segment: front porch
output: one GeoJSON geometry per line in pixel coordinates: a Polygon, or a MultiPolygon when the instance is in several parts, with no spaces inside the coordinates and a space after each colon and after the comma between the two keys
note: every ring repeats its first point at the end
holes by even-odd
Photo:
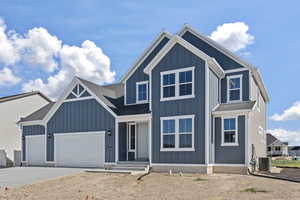
{"type": "Polygon", "coordinates": [[[125,116],[118,120],[118,130],[116,148],[117,153],[116,160],[117,164],[124,163],[124,162],[135,163],[141,162],[142,163],[150,163],[151,157],[151,141],[151,115],[147,114],[148,115],[129,116],[125,116]]]}

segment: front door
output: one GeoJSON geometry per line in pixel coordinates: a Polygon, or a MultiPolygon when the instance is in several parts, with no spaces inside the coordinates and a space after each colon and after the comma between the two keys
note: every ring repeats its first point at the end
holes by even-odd
{"type": "Polygon", "coordinates": [[[146,122],[142,123],[138,123],[137,126],[137,160],[142,161],[147,161],[149,160],[148,151],[148,140],[149,142],[148,133],[148,123],[146,122]]]}
{"type": "Polygon", "coordinates": [[[127,160],[131,161],[136,160],[136,147],[137,139],[136,141],[137,136],[136,131],[137,133],[136,128],[136,124],[134,123],[129,123],[128,126],[128,140],[127,138],[128,144],[128,155],[127,160]]]}

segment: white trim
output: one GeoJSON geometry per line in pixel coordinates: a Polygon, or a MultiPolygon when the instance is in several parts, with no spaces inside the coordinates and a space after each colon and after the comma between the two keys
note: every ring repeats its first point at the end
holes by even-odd
{"type": "Polygon", "coordinates": [[[47,140],[48,136],[47,131],[47,124],[44,125],[45,130],[44,135],[45,133],[45,156],[44,160],[46,164],[48,162],[47,159],[47,146],[48,148],[47,144],[47,140]]]}
{"type": "Polygon", "coordinates": [[[149,110],[152,111],[152,71],[149,75],[149,110]]]}
{"type": "Polygon", "coordinates": [[[169,39],[173,36],[169,33],[165,31],[161,31],[158,35],[152,42],[149,46],[150,47],[146,48],[139,58],[138,58],[134,64],[122,77],[120,82],[126,82],[129,78],[135,71],[139,66],[148,56],[165,37],[169,39]]]}
{"type": "Polygon", "coordinates": [[[251,71],[247,68],[235,68],[237,69],[225,70],[224,70],[226,74],[231,73],[240,72],[247,71],[251,71]]]}
{"type": "Polygon", "coordinates": [[[126,93],[127,89],[127,84],[125,81],[124,85],[124,89],[123,87],[124,91],[124,105],[127,105],[127,91],[126,93]]]}
{"type": "Polygon", "coordinates": [[[215,141],[216,137],[215,134],[216,136],[215,131],[215,118],[217,117],[213,116],[212,118],[213,120],[212,125],[213,123],[213,129],[212,127],[213,134],[212,132],[213,137],[213,141],[212,146],[213,144],[212,153],[212,162],[214,165],[215,161],[215,141]]]}
{"type": "Polygon", "coordinates": [[[249,143],[248,139],[249,135],[249,116],[247,115],[245,115],[245,165],[248,166],[249,162],[249,156],[248,158],[249,154],[248,152],[249,148],[248,150],[249,143]]]}
{"type": "Polygon", "coordinates": [[[115,162],[118,162],[119,160],[119,124],[118,119],[115,119],[115,162]]]}
{"type": "Polygon", "coordinates": [[[239,133],[238,120],[238,116],[224,116],[220,119],[222,119],[221,125],[222,133],[221,142],[221,146],[239,146],[238,140],[239,136],[238,137],[239,133]],[[233,143],[225,143],[224,138],[225,133],[224,126],[224,120],[227,119],[235,119],[235,129],[233,130],[226,130],[229,131],[234,131],[235,133],[235,142],[233,143]]]}
{"type": "Polygon", "coordinates": [[[160,150],[162,152],[166,151],[170,152],[177,151],[195,151],[195,147],[194,145],[195,141],[194,136],[195,138],[195,132],[194,128],[195,124],[195,115],[183,115],[179,116],[176,116],[160,117],[160,135],[161,139],[160,150]],[[192,147],[186,148],[179,148],[180,134],[182,134],[183,133],[179,133],[179,120],[182,119],[192,119],[192,133],[191,131],[192,137],[192,147]],[[175,120],[175,130],[174,134],[175,140],[175,148],[164,148],[163,145],[163,121],[166,120],[175,120]]]}
{"type": "Polygon", "coordinates": [[[53,133],[53,136],[58,135],[78,135],[87,134],[91,135],[96,134],[104,134],[107,132],[105,131],[91,131],[89,132],[78,132],[64,133],[53,133]]]}
{"type": "Polygon", "coordinates": [[[207,62],[209,62],[209,67],[216,73],[219,78],[223,78],[225,75],[224,71],[217,62],[216,60],[210,57],[206,54],[185,40],[179,36],[178,35],[174,35],[171,39],[161,50],[144,69],[145,74],[149,74],[153,69],[166,54],[171,50],[174,45],[178,43],[200,58],[206,61],[207,62]]]}
{"type": "Polygon", "coordinates": [[[160,77],[161,81],[160,88],[161,93],[160,100],[161,101],[177,100],[181,99],[194,98],[195,96],[195,71],[195,66],[191,67],[183,68],[172,70],[171,70],[160,72],[160,77]],[[192,83],[192,94],[188,95],[184,95],[180,96],[180,88],[179,73],[182,72],[186,72],[188,71],[192,71],[192,82],[185,83],[183,84],[188,84],[192,83]],[[163,97],[163,88],[168,86],[164,86],[163,83],[163,76],[170,74],[175,74],[175,84],[174,82],[175,90],[175,96],[173,97],[163,97]]]}
{"type": "Polygon", "coordinates": [[[229,167],[246,167],[246,165],[244,164],[229,164],[223,163],[225,164],[220,163],[216,163],[212,165],[209,166],[221,166],[219,167],[223,166],[226,167],[224,166],[229,167]]]}
{"type": "Polygon", "coordinates": [[[255,79],[257,81],[261,91],[262,91],[264,98],[266,102],[270,101],[270,100],[268,96],[266,88],[265,89],[264,84],[260,74],[255,67],[248,63],[242,60],[237,56],[233,53],[228,50],[216,42],[204,35],[195,30],[189,25],[185,24],[183,27],[177,34],[182,37],[187,31],[188,31],[193,34],[200,39],[204,41],[224,54],[235,61],[239,64],[247,68],[252,72],[255,79]]]}
{"type": "Polygon", "coordinates": [[[127,124],[128,128],[127,126],[128,130],[127,128],[128,132],[128,141],[127,152],[133,152],[134,154],[135,159],[136,161],[137,151],[136,153],[137,149],[137,124],[133,122],[131,122],[127,124]],[[134,126],[135,130],[135,142],[134,140],[135,144],[135,149],[131,149],[131,138],[130,140],[131,134],[131,126],[134,126]]]}
{"type": "Polygon", "coordinates": [[[220,111],[214,111],[211,113],[215,116],[217,116],[230,115],[228,114],[232,115],[236,115],[240,114],[241,115],[245,115],[247,114],[252,110],[248,109],[243,109],[245,110],[236,110],[220,111]]]}
{"type": "Polygon", "coordinates": [[[85,97],[79,97],[71,99],[66,99],[62,101],[64,102],[69,102],[78,101],[92,99],[95,97],[89,96],[85,97]]]}
{"type": "Polygon", "coordinates": [[[149,134],[148,133],[149,139],[149,144],[148,142],[149,154],[148,152],[149,156],[149,162],[151,166],[152,160],[152,118],[150,118],[148,122],[149,134]]]}
{"type": "Polygon", "coordinates": [[[180,163],[152,163],[151,167],[152,166],[167,166],[182,167],[205,167],[208,165],[204,164],[186,164],[182,163],[184,164],[180,163]]]}
{"type": "Polygon", "coordinates": [[[209,100],[210,102],[209,95],[210,94],[209,87],[209,71],[207,63],[205,65],[205,163],[208,164],[209,164],[209,151],[210,139],[209,134],[210,136],[209,129],[209,120],[210,116],[209,109],[209,100]]]}
{"type": "Polygon", "coordinates": [[[243,75],[241,74],[237,75],[233,75],[225,77],[227,78],[227,103],[234,103],[241,102],[243,98],[243,75]],[[240,82],[240,87],[238,88],[230,89],[229,83],[230,81],[230,79],[236,79],[234,78],[239,78],[240,82]],[[240,94],[240,98],[237,100],[230,100],[230,91],[233,90],[238,90],[239,88],[240,94]]]}
{"type": "Polygon", "coordinates": [[[35,121],[30,121],[20,122],[19,124],[23,126],[39,125],[44,125],[44,122],[41,120],[37,120],[35,121]]]}
{"type": "Polygon", "coordinates": [[[139,114],[135,115],[129,115],[119,116],[116,118],[118,121],[119,122],[125,122],[134,121],[138,122],[143,121],[147,121],[152,118],[152,115],[150,114],[139,114]]]}
{"type": "Polygon", "coordinates": [[[140,82],[136,82],[136,104],[144,104],[149,102],[149,97],[148,93],[149,95],[148,91],[149,93],[148,89],[149,85],[148,81],[142,81],[140,82]],[[139,98],[139,88],[138,90],[139,85],[143,85],[146,84],[146,100],[144,100],[140,101],[139,98]]]}

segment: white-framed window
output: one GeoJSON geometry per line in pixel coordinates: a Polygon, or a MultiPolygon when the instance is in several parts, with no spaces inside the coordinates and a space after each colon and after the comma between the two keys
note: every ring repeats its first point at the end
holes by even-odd
{"type": "Polygon", "coordinates": [[[172,100],[188,98],[193,98],[194,96],[194,73],[195,67],[190,67],[186,68],[161,72],[161,101],[172,100]]]}
{"type": "Polygon", "coordinates": [[[183,116],[161,117],[161,151],[194,151],[194,115],[186,115],[184,116],[183,116]]]}
{"type": "Polygon", "coordinates": [[[237,146],[238,144],[238,117],[234,116],[236,117],[223,117],[222,120],[222,141],[221,146],[237,146]]]}
{"type": "Polygon", "coordinates": [[[136,101],[137,105],[139,103],[147,103],[148,101],[148,81],[143,81],[141,82],[137,82],[136,85],[136,101]]]}
{"type": "Polygon", "coordinates": [[[136,150],[136,124],[134,123],[129,123],[128,126],[128,152],[135,152],[136,150]]]}
{"type": "Polygon", "coordinates": [[[232,75],[227,77],[227,102],[233,102],[242,101],[242,75],[232,75]]]}

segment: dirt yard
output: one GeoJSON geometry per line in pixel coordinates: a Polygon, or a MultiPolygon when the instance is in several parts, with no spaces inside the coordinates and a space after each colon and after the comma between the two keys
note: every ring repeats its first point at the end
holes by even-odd
{"type": "Polygon", "coordinates": [[[289,182],[242,175],[235,175],[217,174],[211,175],[185,174],[181,175],[177,174],[172,175],[153,173],[143,178],[141,181],[137,181],[137,176],[121,174],[114,174],[92,173],[85,172],[80,174],[60,178],[21,187],[22,188],[9,189],[5,191],[0,191],[0,200],[26,200],[30,199],[39,200],[93,200],[107,199],[112,200],[118,199],[127,200],[133,199],[154,200],[180,199],[189,200],[193,199],[218,200],[259,200],[272,199],[299,200],[300,196],[300,184],[289,182]]]}

